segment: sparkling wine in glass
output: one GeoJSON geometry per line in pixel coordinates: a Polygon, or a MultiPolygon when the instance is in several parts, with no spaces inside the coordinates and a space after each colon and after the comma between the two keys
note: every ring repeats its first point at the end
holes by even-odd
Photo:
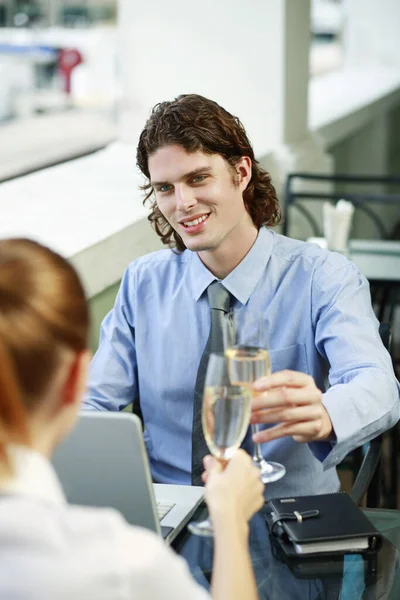
{"type": "MultiPolygon", "coordinates": [[[[262,347],[242,344],[244,345],[236,345],[226,350],[226,354],[228,361],[229,376],[232,384],[243,386],[247,386],[250,392],[255,395],[252,389],[252,385],[258,378],[268,375],[271,371],[269,351],[262,347]]],[[[285,467],[279,463],[265,460],[262,454],[260,444],[254,443],[253,462],[259,467],[263,483],[267,483],[276,481],[280,479],[285,475],[286,471],[285,467]]],[[[250,427],[253,434],[258,432],[258,423],[250,427]]]]}
{"type": "MultiPolygon", "coordinates": [[[[226,356],[222,354],[211,354],[209,360],[206,376],[202,408],[202,427],[206,442],[211,454],[225,466],[244,439],[249,425],[251,410],[251,393],[249,386],[233,385],[229,382],[226,356]]],[[[212,524],[209,519],[203,521],[190,523],[188,527],[191,532],[198,535],[207,536],[213,536],[212,524]]]]}

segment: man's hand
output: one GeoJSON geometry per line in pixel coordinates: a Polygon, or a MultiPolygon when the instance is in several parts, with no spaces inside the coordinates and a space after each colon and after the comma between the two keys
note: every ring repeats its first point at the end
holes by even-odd
{"type": "Polygon", "coordinates": [[[332,422],[322,402],[322,393],[316,386],[314,380],[311,376],[300,372],[286,370],[258,379],[253,386],[253,391],[257,393],[252,403],[252,409],[251,424],[276,424],[275,426],[259,432],[252,437],[254,442],[262,443],[286,436],[292,436],[295,441],[304,443],[326,439],[333,435],[332,422]]]}

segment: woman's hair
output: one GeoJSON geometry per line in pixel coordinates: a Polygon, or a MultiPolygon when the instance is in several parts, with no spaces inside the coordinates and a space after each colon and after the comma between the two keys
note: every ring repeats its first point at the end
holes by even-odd
{"type": "Polygon", "coordinates": [[[87,348],[89,321],[88,308],[83,287],[75,270],[65,259],[48,248],[28,239],[0,239],[0,459],[7,469],[11,471],[6,448],[9,443],[30,444],[27,417],[39,404],[59,366],[62,350],[69,349],[79,353],[87,348]]]}
{"type": "MultiPolygon", "coordinates": [[[[149,157],[162,147],[170,145],[179,145],[189,153],[202,152],[206,154],[220,154],[233,169],[240,158],[246,156],[250,158],[252,163],[252,177],[243,195],[244,202],[254,224],[258,229],[263,225],[275,226],[281,221],[281,212],[275,190],[269,174],[259,165],[245,130],[239,119],[231,114],[215,102],[197,94],[179,95],[175,100],[161,103],[155,106],[140,136],[137,152],[137,166],[149,181],[140,188],[146,192],[144,203],[151,198],[153,191],[151,184],[148,163],[149,157]]],[[[164,218],[154,199],[148,219],[163,242],[180,251],[186,250],[181,238],[164,218]]]]}

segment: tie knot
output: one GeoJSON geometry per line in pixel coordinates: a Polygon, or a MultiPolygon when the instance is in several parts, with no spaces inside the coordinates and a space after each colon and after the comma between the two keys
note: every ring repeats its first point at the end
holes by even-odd
{"type": "Polygon", "coordinates": [[[212,309],[221,310],[226,313],[230,311],[231,296],[230,292],[218,281],[213,281],[209,286],[207,290],[208,297],[211,310],[212,309]]]}

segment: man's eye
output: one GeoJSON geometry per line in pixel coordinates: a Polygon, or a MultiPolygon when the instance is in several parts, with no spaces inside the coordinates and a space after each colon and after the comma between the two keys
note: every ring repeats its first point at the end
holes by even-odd
{"type": "Polygon", "coordinates": [[[157,190],[159,192],[164,193],[171,190],[169,189],[173,186],[165,184],[167,185],[160,186],[157,190]]]}
{"type": "Polygon", "coordinates": [[[199,183],[203,181],[206,177],[205,175],[200,175],[193,177],[192,182],[195,183],[199,183]]]}

